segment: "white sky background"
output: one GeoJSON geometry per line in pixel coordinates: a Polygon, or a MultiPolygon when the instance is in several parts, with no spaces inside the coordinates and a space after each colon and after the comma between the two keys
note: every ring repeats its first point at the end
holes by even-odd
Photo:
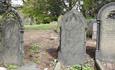
{"type": "Polygon", "coordinates": [[[11,3],[13,7],[22,6],[23,6],[23,1],[21,0],[11,0],[11,3]]]}

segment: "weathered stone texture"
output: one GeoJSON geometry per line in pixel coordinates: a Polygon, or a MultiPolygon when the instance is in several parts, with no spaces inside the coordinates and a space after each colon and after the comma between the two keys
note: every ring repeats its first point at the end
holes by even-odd
{"type": "Polygon", "coordinates": [[[99,34],[100,38],[98,40],[99,44],[98,42],[98,48],[99,46],[98,50],[99,49],[96,54],[96,58],[98,59],[107,62],[105,61],[110,62],[115,62],[115,18],[112,17],[115,17],[115,3],[113,2],[114,3],[110,3],[106,5],[103,7],[102,8],[99,13],[98,16],[99,21],[100,19],[100,30],[98,34],[99,34]]]}
{"type": "Polygon", "coordinates": [[[23,36],[21,22],[20,20],[22,19],[20,18],[19,17],[16,13],[15,11],[10,11],[9,13],[5,13],[7,14],[3,17],[1,22],[0,23],[0,50],[1,48],[0,53],[1,51],[0,56],[0,62],[6,64],[16,64],[21,65],[23,61],[23,53],[24,55],[23,51],[24,53],[23,48],[23,36]]]}
{"type": "Polygon", "coordinates": [[[85,19],[81,13],[76,10],[71,10],[70,12],[66,13],[60,22],[61,26],[61,45],[60,43],[61,48],[60,46],[59,56],[58,56],[60,61],[63,63],[65,64],[63,65],[70,65],[79,64],[83,64],[85,60],[86,57],[84,56],[86,55],[85,52],[86,52],[85,43],[86,37],[85,39],[86,35],[85,30],[85,26],[86,24],[85,19]]]}

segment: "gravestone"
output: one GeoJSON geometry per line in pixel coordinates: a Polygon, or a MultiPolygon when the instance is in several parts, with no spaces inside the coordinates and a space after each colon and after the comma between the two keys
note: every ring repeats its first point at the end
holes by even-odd
{"type": "Polygon", "coordinates": [[[15,10],[11,8],[7,9],[9,10],[5,10],[7,11],[2,14],[4,15],[1,15],[0,26],[0,50],[1,48],[0,53],[0,62],[4,64],[14,64],[21,65],[23,62],[23,53],[24,55],[23,46],[23,28],[22,21],[19,15],[16,11],[17,10],[15,10]]]}
{"type": "Polygon", "coordinates": [[[93,31],[92,36],[92,40],[96,40],[97,38],[97,24],[96,19],[93,23],[93,31]]]}
{"type": "Polygon", "coordinates": [[[85,30],[85,26],[86,24],[85,19],[81,13],[76,10],[72,9],[74,10],[72,10],[69,12],[65,14],[60,22],[61,28],[61,33],[60,37],[61,35],[60,39],[61,37],[60,45],[60,49],[58,53],[58,57],[61,62],[65,65],[69,66],[77,64],[83,64],[85,61],[86,55],[85,51],[86,53],[85,43],[86,39],[85,34],[86,36],[85,30]]]}
{"type": "Polygon", "coordinates": [[[115,2],[111,2],[113,3],[110,3],[101,8],[98,14],[97,20],[98,26],[98,37],[97,42],[98,42],[96,54],[96,59],[103,62],[115,63],[115,2]]]}
{"type": "Polygon", "coordinates": [[[96,19],[91,19],[87,21],[87,38],[93,38],[93,34],[94,36],[93,32],[94,34],[93,26],[96,21],[96,19]]]}
{"type": "Polygon", "coordinates": [[[91,36],[92,40],[96,40],[97,30],[97,23],[96,19],[93,19],[89,20],[87,27],[87,33],[89,36],[87,37],[91,36]]]}

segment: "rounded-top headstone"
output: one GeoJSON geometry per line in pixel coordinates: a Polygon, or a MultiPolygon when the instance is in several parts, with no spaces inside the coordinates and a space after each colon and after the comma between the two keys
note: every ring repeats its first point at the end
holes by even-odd
{"type": "Polygon", "coordinates": [[[86,50],[85,45],[86,37],[85,39],[86,35],[85,30],[86,23],[85,19],[81,13],[76,10],[72,9],[74,10],[72,10],[64,15],[61,21],[60,20],[61,28],[61,37],[60,48],[58,57],[59,59],[64,65],[69,66],[69,65],[82,64],[85,62],[85,57],[86,59],[85,54],[86,50]]]}
{"type": "Polygon", "coordinates": [[[96,58],[102,61],[106,62],[110,62],[115,63],[115,2],[113,2],[108,4],[107,4],[101,8],[98,14],[97,19],[99,22],[100,20],[100,24],[98,24],[98,42],[97,49],[98,51],[96,53],[96,58]]]}
{"type": "Polygon", "coordinates": [[[8,65],[6,64],[11,64],[22,65],[23,63],[23,57],[24,53],[23,46],[23,26],[21,21],[22,21],[20,16],[19,15],[16,11],[17,10],[11,9],[7,12],[3,14],[5,15],[2,16],[2,21],[0,21],[0,49],[3,49],[1,50],[0,51],[0,63],[3,64],[8,65]]]}

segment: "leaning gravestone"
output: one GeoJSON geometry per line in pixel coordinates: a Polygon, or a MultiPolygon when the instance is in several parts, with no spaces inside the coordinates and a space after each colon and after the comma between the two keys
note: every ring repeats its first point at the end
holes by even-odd
{"type": "Polygon", "coordinates": [[[115,2],[111,2],[113,3],[110,3],[101,8],[101,9],[98,14],[97,20],[98,26],[98,38],[97,42],[98,42],[96,54],[96,60],[103,62],[111,63],[115,63],[115,2]]]}
{"type": "Polygon", "coordinates": [[[61,28],[61,34],[60,49],[58,55],[59,60],[65,65],[69,66],[77,64],[83,64],[85,61],[86,55],[85,51],[86,53],[85,42],[86,38],[85,37],[86,33],[85,32],[85,23],[86,25],[85,19],[81,13],[76,10],[72,9],[74,10],[72,10],[64,15],[61,21],[60,20],[61,28]]]}
{"type": "MultiPolygon", "coordinates": [[[[1,48],[0,53],[0,62],[2,62],[4,64],[16,64],[21,65],[23,61],[23,27],[21,19],[17,12],[13,9],[11,8],[9,8],[9,9],[4,12],[4,10],[1,15],[1,17],[2,17],[0,21],[0,50],[1,48]]],[[[6,3],[4,2],[2,3],[0,3],[1,4],[6,3]]],[[[2,11],[2,7],[1,10],[2,11]]]]}

